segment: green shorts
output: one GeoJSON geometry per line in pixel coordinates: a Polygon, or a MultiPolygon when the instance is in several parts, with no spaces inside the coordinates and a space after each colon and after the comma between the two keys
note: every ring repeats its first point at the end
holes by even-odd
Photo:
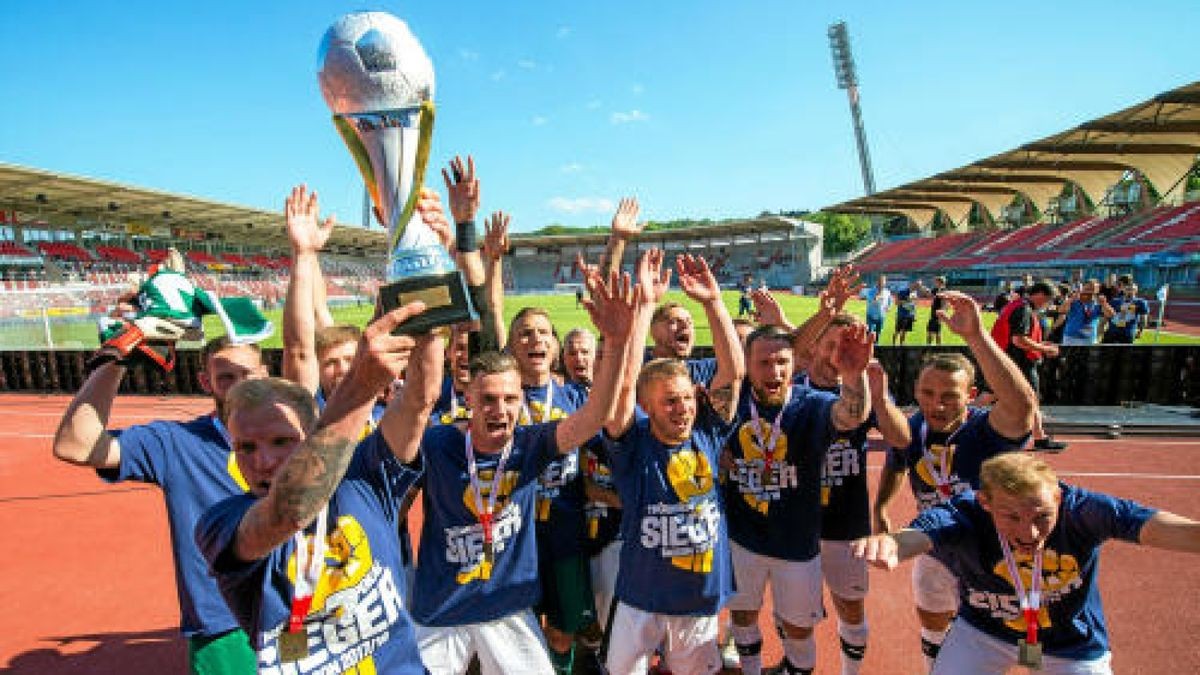
{"type": "Polygon", "coordinates": [[[542,597],[536,612],[544,615],[549,626],[568,634],[576,634],[597,620],[591,583],[588,557],[580,555],[548,561],[541,566],[542,597]]]}
{"type": "Polygon", "coordinates": [[[253,675],[257,672],[258,662],[257,655],[251,646],[246,633],[240,629],[235,629],[216,636],[195,636],[188,639],[188,653],[191,672],[195,675],[253,675]]]}

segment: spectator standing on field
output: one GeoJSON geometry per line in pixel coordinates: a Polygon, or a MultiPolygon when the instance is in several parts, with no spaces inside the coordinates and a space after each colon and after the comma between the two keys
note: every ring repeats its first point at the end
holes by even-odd
{"type": "Polygon", "coordinates": [[[945,308],[945,300],[942,296],[942,293],[947,290],[946,285],[947,281],[945,276],[938,276],[934,278],[934,287],[929,292],[931,296],[930,317],[927,324],[927,344],[936,345],[941,345],[941,324],[937,312],[945,308]]]}
{"type": "Polygon", "coordinates": [[[923,284],[918,279],[909,283],[908,287],[900,290],[896,293],[897,307],[896,327],[893,336],[892,344],[904,345],[908,334],[914,327],[916,316],[916,302],[923,284]]]}
{"type": "MultiPolygon", "coordinates": [[[[1016,365],[1040,399],[1039,377],[1038,368],[1043,358],[1058,356],[1059,346],[1043,340],[1042,326],[1037,315],[1053,298],[1053,288],[1046,282],[1037,282],[1029,285],[1027,299],[1015,299],[1001,312],[992,329],[992,337],[1016,365]]],[[[1033,428],[1034,449],[1059,453],[1067,447],[1066,443],[1056,441],[1044,432],[1040,409],[1035,412],[1033,428]]]]}
{"type": "Polygon", "coordinates": [[[1114,313],[1110,318],[1102,339],[1102,344],[1132,344],[1139,339],[1147,324],[1147,319],[1150,310],[1148,301],[1137,296],[1138,287],[1130,278],[1113,302],[1114,313]]]}
{"type": "Polygon", "coordinates": [[[882,335],[883,327],[887,313],[891,306],[893,300],[891,292],[887,289],[887,280],[885,275],[880,275],[877,280],[875,286],[864,290],[862,297],[867,301],[866,320],[868,331],[878,336],[882,335]]]}
{"type": "Polygon", "coordinates": [[[1115,313],[1108,300],[1101,292],[1098,280],[1092,279],[1084,283],[1077,294],[1072,295],[1061,310],[1059,321],[1065,321],[1062,345],[1093,345],[1097,342],[1101,317],[1109,318],[1115,313]]]}

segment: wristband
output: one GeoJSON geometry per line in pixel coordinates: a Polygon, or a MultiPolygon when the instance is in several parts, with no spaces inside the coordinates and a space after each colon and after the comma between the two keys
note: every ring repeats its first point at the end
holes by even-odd
{"type": "Polygon", "coordinates": [[[475,223],[472,219],[467,221],[456,223],[456,250],[461,253],[467,253],[478,250],[475,223]]]}

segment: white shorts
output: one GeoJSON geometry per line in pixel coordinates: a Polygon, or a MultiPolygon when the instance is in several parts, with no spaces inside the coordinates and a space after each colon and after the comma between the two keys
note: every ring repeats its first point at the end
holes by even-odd
{"type": "Polygon", "coordinates": [[[958,608],[959,590],[957,577],[943,564],[926,553],[915,560],[912,572],[912,584],[914,599],[917,608],[930,612],[943,613],[956,612],[958,608]]]}
{"type": "Polygon", "coordinates": [[[823,618],[821,563],[820,554],[805,562],[787,561],[754,553],[730,541],[737,592],[727,605],[731,611],[756,611],[762,607],[766,584],[770,581],[774,613],[781,619],[792,626],[807,628],[815,625],[823,618]]]}
{"type": "Polygon", "coordinates": [[[850,541],[821,540],[821,570],[825,584],[833,595],[843,600],[858,601],[865,599],[869,586],[868,566],[865,559],[856,557],[851,553],[850,541]]]}
{"type": "MultiPolygon", "coordinates": [[[[975,628],[959,618],[953,624],[940,650],[930,675],[958,675],[964,673],[983,675],[1002,674],[1017,667],[1018,647],[1004,642],[975,628]]],[[[1111,653],[1106,653],[1098,659],[1087,661],[1078,661],[1043,655],[1041,670],[1036,671],[1039,675],[1111,675],[1111,653]]]]}
{"type": "Polygon", "coordinates": [[[607,627],[608,616],[615,590],[615,586],[619,568],[620,554],[622,541],[616,540],[607,545],[598,553],[590,558],[591,583],[594,595],[597,620],[602,629],[607,627]]]}
{"type": "Polygon", "coordinates": [[[448,627],[436,627],[416,626],[417,641],[422,661],[431,673],[454,675],[465,673],[473,655],[478,655],[482,675],[502,675],[515,672],[553,675],[553,670],[539,625],[531,610],[524,610],[490,622],[448,627]]]}
{"type": "Polygon", "coordinates": [[[718,619],[716,615],[698,617],[655,614],[640,610],[621,602],[617,607],[613,622],[606,663],[610,675],[642,675],[647,672],[651,655],[661,646],[667,667],[673,672],[700,675],[711,675],[722,670],[722,661],[718,647],[718,619]]]}

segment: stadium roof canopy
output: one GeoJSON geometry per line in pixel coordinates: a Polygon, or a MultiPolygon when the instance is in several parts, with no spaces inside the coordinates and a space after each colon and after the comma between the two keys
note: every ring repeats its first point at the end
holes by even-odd
{"type": "MultiPolygon", "coordinates": [[[[204,233],[216,232],[225,243],[287,248],[282,211],[270,211],[66,174],[0,163],[0,210],[15,211],[20,222],[33,227],[40,221],[58,228],[80,230],[111,229],[169,239],[191,238],[203,240],[204,233]]],[[[338,225],[331,236],[330,245],[334,250],[351,250],[363,248],[382,250],[387,235],[380,229],[366,230],[356,226],[338,225]]]]}
{"type": "Polygon", "coordinates": [[[1079,186],[1095,204],[1100,204],[1108,188],[1118,182],[1127,171],[1138,170],[1166,202],[1179,201],[1185,187],[1183,179],[1196,162],[1200,147],[1200,81],[1158,95],[1131,107],[1082,124],[1077,127],[958,168],[874,194],[825,208],[831,212],[905,215],[924,228],[940,210],[954,222],[961,224],[976,203],[994,217],[1020,193],[1043,212],[1069,180],[1079,186]]]}
{"type": "MultiPolygon", "coordinates": [[[[778,216],[764,216],[757,218],[684,228],[647,231],[637,237],[638,245],[645,246],[670,242],[690,241],[702,243],[708,240],[718,240],[742,236],[771,235],[791,235],[792,239],[810,238],[814,237],[797,220],[778,216]]],[[[527,247],[558,248],[570,246],[602,246],[607,242],[608,231],[594,233],[549,235],[513,235],[513,247],[527,247]]]]}

